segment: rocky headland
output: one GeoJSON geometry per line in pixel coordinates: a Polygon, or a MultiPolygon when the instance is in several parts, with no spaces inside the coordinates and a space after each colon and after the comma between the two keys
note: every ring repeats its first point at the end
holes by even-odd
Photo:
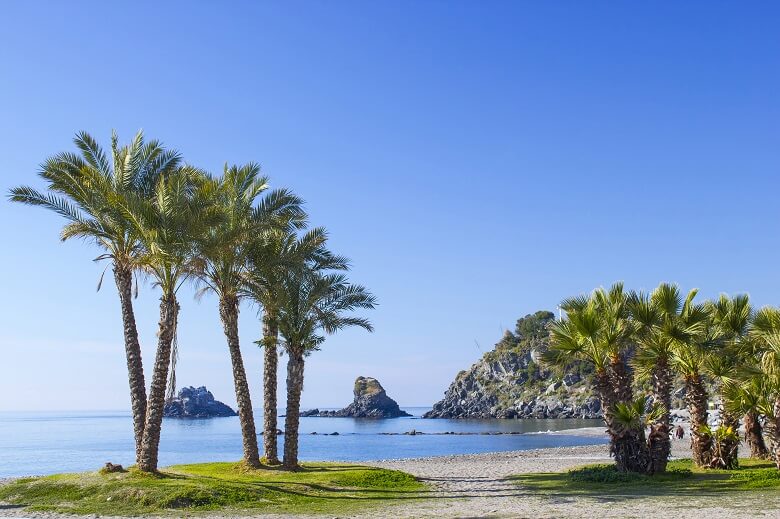
{"type": "Polygon", "coordinates": [[[549,326],[555,319],[553,312],[540,311],[517,320],[514,332],[508,331],[495,347],[467,370],[461,371],[446,391],[443,399],[435,404],[432,410],[425,414],[423,418],[602,418],[601,402],[594,395],[591,383],[592,374],[588,366],[574,362],[565,373],[554,373],[539,364],[540,357],[549,347],[549,326]]]}
{"type": "Polygon", "coordinates": [[[322,417],[383,418],[391,418],[411,416],[400,408],[396,401],[389,397],[379,381],[373,378],[360,376],[356,380],[354,386],[354,401],[342,410],[324,410],[314,409],[302,412],[300,416],[307,417],[315,416],[322,417]]]}
{"type": "Polygon", "coordinates": [[[215,400],[211,392],[207,390],[205,386],[195,388],[191,386],[182,388],[178,393],[176,397],[166,402],[164,409],[164,417],[169,418],[196,419],[219,417],[229,417],[238,415],[235,411],[224,403],[215,400]]]}

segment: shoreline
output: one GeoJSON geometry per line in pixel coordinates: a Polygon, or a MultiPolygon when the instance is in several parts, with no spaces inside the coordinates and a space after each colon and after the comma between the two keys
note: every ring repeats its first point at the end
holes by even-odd
{"type": "MultiPolygon", "coordinates": [[[[580,428],[527,432],[505,431],[459,432],[424,432],[418,431],[414,432],[372,433],[377,436],[527,436],[538,436],[542,435],[555,436],[571,436],[575,437],[608,440],[606,430],[602,427],[578,427],[580,428]]],[[[370,465],[378,463],[411,460],[454,458],[468,456],[489,455],[507,453],[520,453],[532,451],[543,451],[553,449],[584,447],[599,447],[604,445],[604,442],[578,446],[558,446],[539,448],[500,450],[472,453],[445,454],[430,456],[409,456],[394,458],[381,458],[365,460],[301,460],[305,463],[310,462],[343,463],[370,465]]],[[[0,485],[19,479],[50,476],[54,474],[30,474],[7,476],[0,475],[0,485]]],[[[328,433],[309,433],[313,435],[332,436],[328,433]]],[[[346,433],[338,436],[360,435],[362,433],[346,433]]],[[[65,471],[61,473],[82,472],[90,472],[88,471],[65,471]]]]}
{"type": "MultiPolygon", "coordinates": [[[[519,473],[562,472],[578,466],[595,463],[611,463],[607,444],[594,445],[437,456],[358,462],[354,464],[404,471],[413,475],[430,486],[430,492],[423,498],[411,499],[379,509],[369,509],[346,517],[377,519],[393,516],[398,518],[437,517],[538,517],[545,518],[582,517],[584,511],[595,517],[620,518],[628,517],[695,518],[706,516],[710,519],[734,518],[735,505],[757,517],[777,517],[780,512],[780,492],[744,492],[736,497],[691,496],[686,498],[649,496],[626,499],[567,496],[565,500],[552,495],[529,492],[508,478],[519,473]]],[[[0,503],[0,517],[32,519],[71,519],[78,516],[45,512],[27,512],[18,508],[4,508],[0,503]]],[[[301,517],[286,515],[242,515],[239,511],[220,513],[195,513],[197,517],[208,519],[231,519],[239,517],[250,517],[275,519],[301,517]]],[[[689,440],[672,441],[672,458],[690,458],[689,440]]],[[[597,428],[584,428],[580,433],[592,435],[597,428]]],[[[1,484],[18,478],[5,478],[1,484]]],[[[333,517],[312,515],[307,517],[333,517]]],[[[143,516],[149,518],[156,518],[161,516],[143,516]]]]}
{"type": "MultiPolygon", "coordinates": [[[[382,519],[391,515],[398,518],[433,517],[437,518],[474,517],[508,518],[512,517],[567,518],[583,517],[583,509],[595,517],[616,518],[650,516],[669,519],[696,518],[706,515],[709,519],[734,518],[735,507],[749,509],[753,517],[778,517],[780,513],[780,492],[753,492],[723,498],[707,495],[685,497],[634,496],[624,499],[605,496],[599,499],[582,496],[568,496],[564,499],[538,492],[529,492],[509,477],[520,474],[564,472],[579,466],[596,463],[611,463],[605,426],[593,426],[557,430],[522,433],[530,435],[573,436],[605,441],[584,446],[568,446],[476,453],[396,458],[365,461],[342,461],[338,462],[403,471],[413,475],[431,487],[425,497],[406,500],[380,509],[370,508],[344,517],[382,519]]],[[[87,517],[47,512],[28,512],[18,508],[6,508],[0,502],[0,518],[27,519],[73,519],[87,517]]],[[[196,516],[205,519],[236,519],[240,517],[279,519],[301,517],[290,515],[246,515],[238,511],[224,512],[196,512],[196,516]]],[[[684,440],[672,440],[672,459],[690,458],[690,440],[687,434],[684,440]]],[[[175,516],[182,511],[173,511],[168,515],[142,516],[150,519],[175,516]]],[[[20,478],[0,478],[1,485],[20,478]]],[[[748,452],[744,442],[740,448],[742,453],[748,452]]],[[[304,517],[333,517],[315,514],[304,517]]]]}

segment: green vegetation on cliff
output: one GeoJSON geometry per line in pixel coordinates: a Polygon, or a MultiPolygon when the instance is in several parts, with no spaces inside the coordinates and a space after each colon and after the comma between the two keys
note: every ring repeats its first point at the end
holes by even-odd
{"type": "Polygon", "coordinates": [[[592,371],[586,364],[575,361],[560,371],[553,372],[540,365],[540,358],[549,348],[549,326],[555,319],[554,313],[547,311],[540,311],[518,319],[514,331],[507,330],[499,342],[469,369],[459,372],[442,399],[425,417],[458,417],[537,418],[600,417],[600,402],[591,398],[590,381],[592,371]]]}

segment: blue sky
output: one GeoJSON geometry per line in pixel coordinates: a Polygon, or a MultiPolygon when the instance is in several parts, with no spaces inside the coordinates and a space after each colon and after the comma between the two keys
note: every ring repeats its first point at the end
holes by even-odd
{"type": "MultiPolygon", "coordinates": [[[[30,2],[5,4],[0,32],[0,189],[36,181],[37,166],[52,153],[72,149],[72,134],[85,129],[107,144],[112,127],[127,141],[139,128],[182,152],[188,161],[216,172],[227,162],[259,161],[275,186],[289,186],[306,199],[313,223],[330,228],[333,249],[354,259],[353,279],[370,286],[382,305],[371,314],[377,332],[348,331],[332,337],[308,362],[303,406],[338,406],[348,403],[356,375],[376,376],[402,405],[429,405],[439,398],[455,374],[477,360],[521,314],[554,307],[562,298],[622,279],[629,287],[650,289],[663,280],[701,289],[702,296],[748,291],[757,305],[780,304],[780,247],[778,191],[780,184],[780,10],[775,2],[710,2],[662,3],[606,2],[149,2],[30,2]]],[[[59,243],[57,216],[3,201],[0,205],[2,292],[0,299],[0,409],[119,409],[128,407],[120,315],[112,282],[94,292],[103,267],[91,261],[99,251],[81,243],[59,243]]],[[[189,288],[182,293],[180,384],[207,385],[219,399],[234,403],[229,361],[213,297],[196,303],[189,288]]],[[[256,309],[246,306],[241,311],[241,336],[256,406],[261,403],[261,354],[251,343],[260,334],[256,309]]],[[[155,339],[158,293],[145,285],[136,306],[145,358],[151,364],[155,339]]]]}

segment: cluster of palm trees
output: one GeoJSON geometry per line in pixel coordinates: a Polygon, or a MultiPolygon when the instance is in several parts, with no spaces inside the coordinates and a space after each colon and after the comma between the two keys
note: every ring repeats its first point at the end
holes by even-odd
{"type": "Polygon", "coordinates": [[[671,406],[675,379],[684,381],[685,404],[690,414],[692,457],[697,466],[712,468],[734,468],[738,466],[739,426],[742,417],[751,457],[773,459],[780,470],[780,309],[767,307],[754,311],[746,295],[731,297],[724,295],[713,301],[696,302],[696,289],[683,295],[676,285],[663,283],[649,294],[625,290],[621,282],[607,289],[599,288],[591,294],[571,298],[560,303],[566,317],[551,326],[551,347],[543,358],[549,365],[564,368],[575,361],[589,363],[595,370],[594,386],[602,403],[613,455],[618,470],[653,474],[665,471],[671,448],[671,406]],[[710,399],[718,406],[720,418],[718,427],[708,425],[710,399]],[[770,441],[770,448],[765,445],[764,432],[770,441]]]}
{"type": "Polygon", "coordinates": [[[353,310],[374,308],[375,299],[364,287],[350,283],[345,274],[349,261],[326,248],[327,234],[323,228],[307,229],[307,217],[300,199],[287,189],[271,190],[256,164],[227,167],[219,178],[183,162],[181,155],[156,141],[146,141],[140,131],[128,145],[121,146],[113,133],[109,155],[89,134],[81,132],[74,140],[79,152],[58,154],[44,161],[39,174],[47,186],[43,192],[26,186],[11,189],[10,200],[51,210],[68,220],[61,233],[62,240],[81,238],[98,245],[104,251],[97,259],[111,262],[121,305],[138,469],[145,471],[157,471],[164,403],[175,391],[176,336],[180,307],[177,294],[184,283],[192,280],[201,287],[197,295],[212,291],[217,299],[231,362],[243,443],[243,462],[251,468],[278,464],[276,393],[279,351],[288,355],[287,390],[283,467],[294,471],[298,466],[298,426],[305,357],[321,345],[326,335],[352,325],[372,330],[369,320],[353,315],[353,310]],[[252,403],[238,336],[239,307],[242,299],[250,300],[262,308],[262,338],[258,343],[264,350],[264,461],[260,458],[252,403]],[[161,293],[158,341],[148,394],[133,306],[139,275],[150,278],[161,293]]]}

